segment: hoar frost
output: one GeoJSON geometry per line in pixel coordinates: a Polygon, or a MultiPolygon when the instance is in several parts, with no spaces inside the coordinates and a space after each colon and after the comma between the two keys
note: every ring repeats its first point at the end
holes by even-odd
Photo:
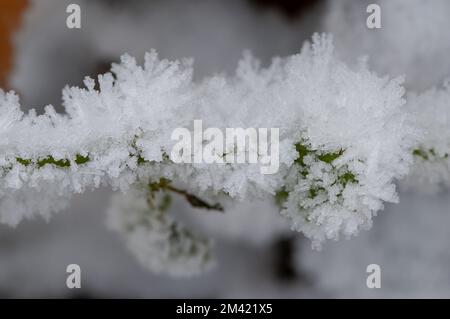
{"type": "Polygon", "coordinates": [[[215,264],[210,254],[210,244],[208,240],[192,232],[174,220],[167,212],[167,194],[154,196],[152,205],[149,205],[147,196],[152,196],[138,189],[134,189],[125,195],[119,194],[114,196],[108,214],[108,224],[111,229],[120,233],[125,240],[129,249],[143,266],[156,273],[164,272],[175,277],[196,275],[211,268],[215,264]]]}
{"type": "MultiPolygon", "coordinates": [[[[275,58],[267,68],[261,68],[258,61],[246,52],[234,76],[217,75],[196,83],[192,79],[192,63],[188,60],[171,62],[159,59],[154,51],[146,55],[144,66],[138,66],[132,57],[124,54],[120,64],[113,64],[112,71],[98,77],[99,90],[95,90],[95,81],[89,78],[85,80],[86,89],[74,87],[63,89],[63,104],[67,114],[57,114],[50,105],[42,116],[32,111],[24,115],[20,110],[17,95],[0,92],[0,195],[3,199],[0,204],[0,222],[16,225],[21,219],[38,213],[47,216],[45,209],[55,210],[65,203],[52,204],[60,198],[66,200],[73,194],[105,185],[125,191],[133,184],[154,182],[163,178],[194,193],[210,197],[220,196],[249,201],[277,197],[283,208],[281,213],[291,221],[292,228],[310,237],[316,247],[326,239],[337,239],[340,235],[349,236],[371,225],[372,216],[383,207],[383,202],[397,202],[394,181],[407,173],[417,135],[405,111],[401,79],[390,80],[371,73],[363,62],[354,70],[341,62],[334,56],[331,36],[315,34],[312,43],[306,43],[300,53],[286,58],[275,58]],[[175,142],[171,138],[171,132],[177,127],[189,127],[194,119],[201,119],[206,127],[279,127],[280,167],[276,174],[260,175],[260,164],[174,164],[168,156],[175,142]],[[21,205],[12,209],[16,196],[21,205]],[[23,196],[24,192],[33,191],[33,196],[23,196]],[[30,204],[23,204],[23,200],[30,200],[30,204]]],[[[133,231],[129,241],[131,249],[141,250],[140,242],[161,242],[170,221],[152,225],[155,232],[147,237],[145,225],[133,231]]],[[[145,252],[139,259],[146,259],[145,252]]]]}

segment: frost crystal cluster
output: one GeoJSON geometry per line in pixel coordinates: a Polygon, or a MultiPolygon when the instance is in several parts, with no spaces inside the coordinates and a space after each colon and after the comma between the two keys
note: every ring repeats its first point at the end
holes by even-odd
{"type": "MultiPolygon", "coordinates": [[[[63,90],[64,115],[56,113],[49,105],[44,114],[38,115],[33,111],[23,115],[15,93],[0,93],[0,222],[14,225],[37,214],[47,217],[53,211],[62,209],[71,195],[104,185],[125,191],[134,184],[157,185],[185,196],[192,205],[216,210],[221,206],[214,203],[224,198],[248,202],[275,197],[282,208],[282,214],[290,220],[292,228],[305,234],[318,247],[325,239],[337,239],[341,234],[347,237],[371,225],[372,216],[383,207],[383,202],[397,202],[394,180],[405,175],[413,159],[413,152],[418,134],[411,124],[403,96],[402,79],[381,78],[369,71],[363,62],[353,70],[334,56],[331,36],[315,34],[312,43],[306,43],[300,53],[286,58],[275,58],[265,69],[249,54],[245,54],[234,76],[217,75],[196,83],[192,79],[193,72],[191,60],[175,61],[160,60],[155,52],[147,53],[143,68],[131,57],[124,54],[120,64],[114,64],[110,73],[98,76],[98,82],[86,77],[85,88],[71,87],[63,90]],[[175,164],[168,157],[175,142],[171,138],[172,131],[179,127],[192,128],[193,119],[201,119],[206,127],[275,127],[280,129],[280,168],[277,174],[262,175],[258,164],[175,164]]],[[[145,214],[144,203],[131,195],[133,199],[116,203],[118,207],[113,211],[114,228],[127,235],[129,245],[143,263],[156,270],[162,269],[158,261],[151,261],[150,255],[157,255],[166,261],[172,260],[174,251],[180,253],[179,259],[197,265],[205,255],[203,248],[170,218],[148,207],[145,214]],[[179,237],[174,241],[170,234],[173,230],[179,237]],[[187,253],[195,249],[194,257],[187,253]]],[[[237,155],[247,149],[227,149],[237,155]]],[[[178,273],[178,268],[174,265],[169,272],[178,273]]],[[[435,151],[441,154],[437,144],[435,151]]]]}
{"type": "Polygon", "coordinates": [[[412,189],[431,192],[450,187],[450,86],[450,82],[447,82],[442,89],[434,88],[420,94],[411,93],[408,97],[408,110],[414,116],[417,126],[423,131],[424,135],[417,147],[413,150],[414,158],[414,165],[411,172],[402,183],[401,186],[407,189],[412,189]]]}
{"type": "Polygon", "coordinates": [[[125,195],[119,194],[114,197],[111,204],[108,217],[108,223],[111,229],[120,233],[125,239],[128,247],[143,266],[157,273],[164,272],[173,276],[184,276],[195,275],[209,269],[214,265],[210,253],[210,244],[208,240],[193,233],[168,215],[167,209],[170,204],[169,194],[147,194],[141,190],[133,189],[125,195]]]}

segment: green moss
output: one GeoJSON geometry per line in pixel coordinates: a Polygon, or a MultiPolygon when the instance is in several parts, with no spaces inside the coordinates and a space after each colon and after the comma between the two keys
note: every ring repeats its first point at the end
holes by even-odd
{"type": "Polygon", "coordinates": [[[434,156],[438,156],[437,155],[434,149],[432,147],[430,150],[429,148],[429,153],[434,156]]]}
{"type": "Polygon", "coordinates": [[[309,193],[308,198],[313,199],[317,196],[317,190],[313,188],[311,188],[310,190],[309,188],[309,193]]]}
{"type": "Polygon", "coordinates": [[[319,193],[319,192],[324,191],[326,190],[322,187],[313,187],[309,189],[308,194],[308,198],[313,199],[317,197],[319,193]]]}
{"type": "Polygon", "coordinates": [[[326,163],[330,164],[344,153],[344,150],[341,149],[335,152],[324,153],[320,154],[319,153],[318,151],[312,150],[307,146],[301,142],[294,145],[298,154],[298,158],[294,161],[301,166],[305,166],[304,159],[304,157],[308,155],[312,155],[314,156],[319,160],[326,163]]]}
{"type": "Polygon", "coordinates": [[[27,159],[23,159],[23,158],[18,157],[17,156],[16,161],[19,163],[25,166],[27,166],[31,164],[32,163],[31,160],[27,159]]]}
{"type": "MultiPolygon", "coordinates": [[[[299,165],[299,173],[306,178],[309,173],[309,166],[304,161],[305,156],[312,156],[314,161],[320,161],[332,165],[332,170],[338,174],[337,179],[335,183],[338,183],[345,188],[348,183],[359,183],[356,175],[344,167],[337,167],[333,166],[334,161],[344,154],[345,150],[344,149],[340,149],[334,152],[321,152],[317,150],[312,150],[308,144],[304,141],[294,144],[299,157],[294,162],[299,165]],[[343,173],[339,173],[343,170],[343,173]]],[[[307,198],[314,199],[322,192],[327,192],[324,188],[319,186],[315,186],[316,182],[321,182],[316,180],[308,191],[307,198]]],[[[276,193],[275,198],[277,203],[282,203],[283,199],[289,194],[282,188],[280,191],[276,193]]]]}
{"type": "Polygon", "coordinates": [[[141,156],[139,154],[137,157],[137,163],[138,165],[142,165],[148,162],[141,156]]]}
{"type": "MultiPolygon", "coordinates": [[[[50,156],[40,159],[35,163],[38,168],[42,168],[44,166],[49,164],[57,166],[62,168],[69,167],[70,167],[70,160],[66,159],[55,160],[53,156],[50,156]]],[[[90,160],[89,156],[85,156],[78,154],[77,153],[75,160],[76,165],[81,165],[86,163],[90,161],[90,160]]],[[[24,166],[28,166],[34,163],[31,159],[26,159],[18,157],[17,156],[16,161],[24,166]]]]}
{"type": "MultiPolygon", "coordinates": [[[[130,157],[136,156],[137,158],[137,164],[140,165],[146,164],[149,163],[154,163],[152,162],[147,160],[139,154],[130,154],[130,157]]],[[[162,155],[162,161],[165,162],[169,161],[170,159],[169,155],[165,152],[163,152],[162,155]]]]}
{"type": "Polygon", "coordinates": [[[424,160],[428,160],[428,154],[424,151],[420,149],[414,149],[413,151],[413,155],[416,156],[423,158],[424,160]]]}
{"type": "Polygon", "coordinates": [[[40,168],[48,164],[51,164],[60,167],[70,167],[70,161],[66,159],[56,160],[51,156],[48,156],[48,157],[38,160],[37,163],[36,162],[38,168],[40,168]]]}
{"type": "Polygon", "coordinates": [[[332,162],[343,154],[343,150],[342,149],[338,151],[333,153],[325,153],[317,156],[319,160],[329,164],[333,163],[332,162]]]}
{"type": "Polygon", "coordinates": [[[338,181],[345,187],[348,183],[358,183],[358,181],[355,175],[351,172],[347,172],[338,177],[338,181]]]}
{"type": "Polygon", "coordinates": [[[81,165],[86,163],[90,161],[90,160],[89,156],[83,156],[79,154],[77,154],[75,159],[75,163],[78,165],[81,165]]]}
{"type": "Polygon", "coordinates": [[[296,151],[298,152],[298,157],[294,162],[299,165],[301,166],[305,166],[304,161],[304,157],[312,152],[311,151],[307,146],[306,146],[301,143],[296,143],[298,144],[295,144],[296,151]]]}
{"type": "Polygon", "coordinates": [[[283,188],[276,192],[275,197],[275,203],[280,207],[282,207],[286,201],[289,195],[289,193],[285,190],[284,186],[283,188]]]}
{"type": "Polygon", "coordinates": [[[414,149],[412,153],[413,153],[414,156],[417,156],[423,159],[424,160],[429,160],[438,159],[436,160],[443,159],[448,159],[450,154],[446,153],[442,156],[439,155],[434,148],[431,148],[427,150],[425,150],[418,148],[419,149],[414,149]]]}

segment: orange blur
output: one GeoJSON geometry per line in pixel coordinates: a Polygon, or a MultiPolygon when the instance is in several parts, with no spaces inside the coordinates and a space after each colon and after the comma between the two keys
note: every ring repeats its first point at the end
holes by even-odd
{"type": "Polygon", "coordinates": [[[28,0],[0,0],[0,87],[5,88],[8,86],[7,79],[13,63],[13,55],[12,36],[19,26],[24,12],[28,4],[28,0]]]}

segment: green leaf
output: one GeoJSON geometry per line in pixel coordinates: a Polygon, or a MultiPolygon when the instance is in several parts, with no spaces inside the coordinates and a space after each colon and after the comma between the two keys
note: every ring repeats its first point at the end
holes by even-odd
{"type": "Polygon", "coordinates": [[[339,182],[345,187],[348,183],[358,183],[358,180],[355,175],[351,172],[347,172],[338,177],[339,182]]]}
{"type": "Polygon", "coordinates": [[[298,157],[294,162],[302,166],[305,166],[304,161],[304,157],[310,153],[311,153],[311,150],[306,146],[301,143],[296,143],[298,144],[295,144],[296,151],[298,152],[298,157]]]}
{"type": "Polygon", "coordinates": [[[84,164],[90,161],[90,160],[89,156],[83,156],[79,154],[76,155],[75,163],[78,165],[84,164]]]}
{"type": "Polygon", "coordinates": [[[317,156],[319,160],[320,160],[326,163],[331,164],[332,162],[343,154],[343,150],[342,149],[338,151],[333,153],[325,153],[317,156]]]}

